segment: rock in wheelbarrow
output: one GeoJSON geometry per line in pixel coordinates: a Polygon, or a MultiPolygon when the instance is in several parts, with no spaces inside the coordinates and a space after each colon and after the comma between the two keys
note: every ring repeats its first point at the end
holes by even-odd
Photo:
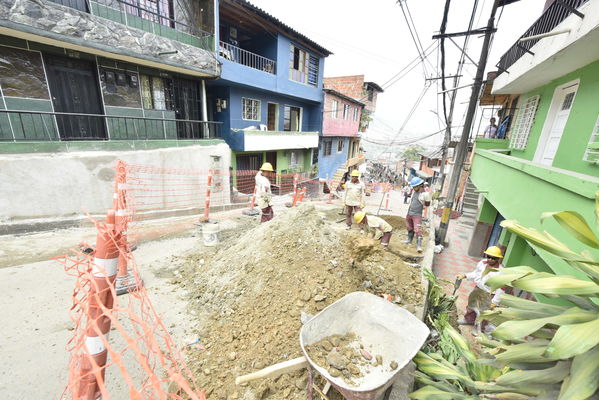
{"type": "Polygon", "coordinates": [[[343,297],[324,309],[303,325],[300,332],[300,343],[302,351],[311,367],[332,384],[346,399],[379,400],[398,377],[401,370],[417,353],[423,345],[430,332],[424,323],[406,310],[377,296],[363,292],[354,292],[343,297]],[[373,355],[380,355],[378,365],[359,366],[362,375],[351,378],[351,382],[347,382],[341,377],[333,377],[328,370],[329,365],[320,365],[310,358],[305,348],[327,337],[335,335],[347,335],[353,332],[373,355]],[[394,361],[392,369],[390,360],[394,361]]]}

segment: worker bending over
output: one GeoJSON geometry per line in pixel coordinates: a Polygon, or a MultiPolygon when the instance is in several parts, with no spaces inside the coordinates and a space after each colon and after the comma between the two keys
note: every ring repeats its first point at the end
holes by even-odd
{"type": "Polygon", "coordinates": [[[359,179],[360,174],[358,170],[351,171],[351,180],[345,184],[345,193],[344,202],[346,217],[346,224],[349,230],[351,229],[352,223],[352,216],[354,212],[360,211],[363,207],[364,200],[365,186],[359,179]]]}
{"type": "Polygon", "coordinates": [[[258,206],[262,210],[261,223],[271,220],[274,216],[274,212],[272,208],[272,200],[271,185],[267,175],[272,174],[273,170],[271,163],[265,162],[261,167],[255,177],[256,187],[256,198],[258,206]]]}
{"type": "Polygon", "coordinates": [[[380,239],[381,244],[387,248],[389,244],[391,237],[393,228],[390,224],[383,219],[379,217],[372,215],[368,217],[364,211],[357,211],[354,217],[355,222],[360,225],[367,227],[372,233],[374,239],[380,239]]]}
{"type": "Polygon", "coordinates": [[[416,236],[417,251],[422,253],[422,217],[424,208],[430,206],[431,200],[430,194],[424,190],[424,180],[418,177],[414,177],[410,182],[413,192],[406,218],[406,227],[408,232],[408,236],[404,243],[407,244],[411,244],[413,240],[414,236],[416,236]]]}
{"type": "MultiPolygon", "coordinates": [[[[469,295],[467,310],[463,319],[458,321],[459,324],[468,325],[474,325],[477,319],[482,312],[490,308],[492,303],[494,305],[499,305],[501,296],[505,291],[499,288],[492,292],[489,286],[486,285],[487,280],[493,276],[500,274],[499,269],[503,267],[502,262],[503,256],[500,248],[496,246],[490,246],[484,253],[486,259],[479,261],[474,270],[464,275],[458,275],[456,279],[460,280],[465,279],[477,285],[469,295]]],[[[481,330],[485,331],[487,321],[479,321],[481,330]]]]}

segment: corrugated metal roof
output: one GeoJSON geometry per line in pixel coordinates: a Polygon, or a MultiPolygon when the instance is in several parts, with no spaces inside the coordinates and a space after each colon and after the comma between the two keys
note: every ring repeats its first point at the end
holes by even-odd
{"type": "Polygon", "coordinates": [[[329,93],[334,95],[351,102],[362,106],[365,106],[365,104],[355,99],[337,91],[333,89],[330,89],[326,88],[322,90],[326,93],[329,93]]]}
{"type": "Polygon", "coordinates": [[[379,85],[374,82],[363,82],[367,85],[371,86],[376,90],[381,93],[385,91],[379,86],[379,85]]]}
{"type": "Polygon", "coordinates": [[[226,0],[221,2],[223,5],[227,1],[233,2],[238,4],[244,7],[266,19],[272,23],[278,26],[285,32],[292,36],[296,37],[307,44],[312,47],[319,52],[325,57],[333,54],[332,52],[321,46],[304,35],[300,33],[293,29],[265,11],[245,0],[226,0]]]}

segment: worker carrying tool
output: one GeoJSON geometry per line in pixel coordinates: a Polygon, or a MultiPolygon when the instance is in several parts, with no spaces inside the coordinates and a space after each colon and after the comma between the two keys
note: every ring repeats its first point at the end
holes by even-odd
{"type": "Polygon", "coordinates": [[[502,267],[502,262],[503,256],[500,248],[496,246],[491,246],[484,251],[485,259],[479,261],[474,270],[464,275],[459,275],[455,277],[459,280],[466,279],[477,285],[469,295],[467,310],[463,318],[457,322],[463,325],[473,325],[478,322],[483,331],[486,331],[487,321],[476,321],[480,314],[491,307],[491,305],[499,305],[501,295],[505,292],[500,287],[491,293],[490,289],[486,284],[488,279],[500,273],[498,269],[502,267]]]}
{"type": "Polygon", "coordinates": [[[416,236],[416,244],[418,252],[422,252],[422,217],[424,208],[430,206],[431,202],[431,197],[429,193],[424,190],[424,180],[418,177],[414,177],[410,182],[413,192],[406,218],[406,227],[408,232],[408,236],[404,243],[407,244],[411,244],[413,240],[414,236],[416,236]]]}
{"type": "Polygon", "coordinates": [[[383,219],[379,217],[371,215],[368,217],[364,211],[359,211],[354,215],[354,219],[357,224],[367,227],[372,233],[374,239],[380,239],[381,244],[387,248],[389,244],[393,230],[392,226],[383,219]]]}
{"type": "Polygon", "coordinates": [[[270,180],[268,179],[268,175],[270,175],[274,172],[271,164],[265,161],[255,177],[256,189],[256,199],[258,207],[262,210],[261,223],[271,220],[274,216],[274,212],[272,208],[272,196],[270,180]]]}
{"type": "Polygon", "coordinates": [[[351,229],[352,223],[352,215],[364,208],[364,201],[365,185],[359,180],[360,174],[358,170],[353,170],[351,173],[351,180],[345,184],[345,192],[344,203],[347,229],[351,229]]]}

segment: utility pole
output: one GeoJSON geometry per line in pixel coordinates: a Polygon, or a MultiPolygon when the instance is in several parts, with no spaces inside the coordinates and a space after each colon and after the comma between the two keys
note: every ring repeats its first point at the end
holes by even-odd
{"type": "Polygon", "coordinates": [[[477,70],[471,94],[467,112],[461,137],[456,151],[454,167],[449,186],[449,190],[442,215],[439,231],[439,237],[442,244],[445,243],[449,224],[450,217],[464,164],[465,159],[468,153],[468,145],[471,127],[478,102],[479,95],[482,84],[484,72],[486,66],[491,36],[494,31],[494,22],[497,9],[499,5],[504,0],[494,0],[490,16],[485,31],[485,35],[477,70]]]}

